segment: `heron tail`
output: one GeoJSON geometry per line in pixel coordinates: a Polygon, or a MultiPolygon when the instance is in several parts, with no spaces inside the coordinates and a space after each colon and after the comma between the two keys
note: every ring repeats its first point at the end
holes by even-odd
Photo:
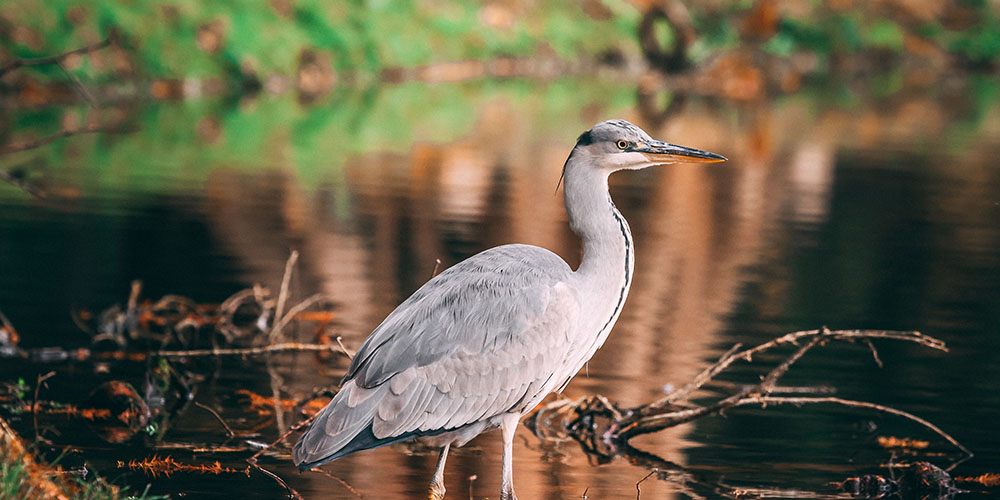
{"type": "Polygon", "coordinates": [[[381,446],[401,439],[379,439],[370,431],[378,404],[382,397],[384,386],[368,389],[360,388],[352,381],[348,381],[315,419],[312,424],[294,446],[293,459],[301,472],[360,450],[381,446]]]}

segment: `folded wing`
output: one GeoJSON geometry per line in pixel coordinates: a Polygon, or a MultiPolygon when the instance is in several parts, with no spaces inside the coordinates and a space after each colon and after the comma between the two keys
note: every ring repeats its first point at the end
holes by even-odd
{"type": "Polygon", "coordinates": [[[573,375],[564,361],[573,343],[572,333],[579,314],[579,302],[568,283],[571,271],[564,261],[547,250],[527,245],[507,245],[487,250],[441,273],[418,290],[389,315],[367,339],[352,361],[340,391],[295,446],[294,459],[301,468],[312,467],[353,452],[415,437],[434,435],[478,425],[502,413],[529,411],[545,395],[573,375]]]}

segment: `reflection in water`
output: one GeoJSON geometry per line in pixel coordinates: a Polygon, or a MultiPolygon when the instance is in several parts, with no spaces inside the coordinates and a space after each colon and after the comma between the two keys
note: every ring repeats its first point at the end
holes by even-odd
{"type": "MultiPolygon", "coordinates": [[[[568,90],[553,84],[538,96],[515,85],[508,89],[403,88],[367,94],[328,109],[262,100],[230,114],[217,110],[159,109],[148,133],[111,144],[74,143],[63,182],[84,186],[84,198],[127,192],[122,204],[177,204],[206,221],[210,244],[197,252],[225,257],[232,282],[278,284],[290,247],[300,251],[300,269],[292,289],[301,296],[322,291],[332,296],[337,304],[336,333],[355,349],[378,322],[432,274],[437,258],[446,267],[483,249],[515,241],[549,248],[575,266],[580,260],[579,243],[569,229],[557,185],[561,166],[577,134],[601,119],[619,116],[647,128],[654,137],[721,153],[731,160],[719,166],[680,165],[612,177],[612,197],[630,222],[636,245],[636,275],[630,298],[609,341],[565,391],[569,398],[599,392],[627,405],[651,401],[669,384],[682,385],[735,341],[759,341],[782,331],[821,325],[933,329],[951,334],[957,357],[968,355],[983,367],[978,389],[1000,380],[995,334],[1000,306],[1000,173],[991,162],[1000,152],[1000,129],[959,124],[974,112],[917,97],[856,115],[803,98],[734,108],[690,99],[679,102],[662,121],[652,125],[616,91],[568,90]],[[175,159],[159,125],[193,146],[175,159]],[[163,191],[197,197],[148,201],[148,193],[163,191]],[[92,163],[103,157],[113,175],[101,177],[92,163]],[[973,342],[992,342],[993,350],[962,347],[973,342]],[[965,144],[961,149],[937,138],[950,136],[965,144]],[[419,124],[397,116],[423,116],[419,124]],[[134,162],[148,169],[128,170],[134,162]]],[[[678,427],[637,441],[636,446],[687,468],[724,471],[751,484],[756,475],[809,489],[839,476],[845,466],[821,452],[785,457],[780,432],[764,454],[740,440],[782,420],[729,418],[678,427]],[[760,469],[798,458],[809,471],[796,475],[760,469]]],[[[859,368],[858,354],[820,356],[808,379],[864,388],[859,399],[901,403],[951,431],[969,422],[934,402],[966,383],[957,375],[925,373],[936,363],[909,362],[910,351],[887,347],[885,373],[859,368]]],[[[573,445],[542,445],[523,429],[515,443],[517,490],[526,498],[628,498],[646,471],[621,460],[593,468],[573,445]]],[[[353,455],[326,467],[371,498],[409,498],[423,494],[435,455],[395,446],[353,455]]],[[[499,490],[500,438],[493,432],[454,452],[447,472],[448,490],[460,498],[471,488],[477,499],[499,490]]],[[[337,381],[308,363],[286,360],[275,365],[296,398],[337,381]]],[[[297,475],[289,463],[273,467],[300,491],[310,497],[354,498],[351,493],[318,474],[297,475]]],[[[9,237],[2,248],[12,256],[3,276],[19,276],[32,266],[9,237]]],[[[644,481],[643,499],[679,496],[676,483],[644,481]]],[[[812,414],[811,431],[854,418],[812,414]]],[[[1000,400],[986,395],[984,417],[999,418],[1000,400]]],[[[961,440],[976,451],[975,440],[996,444],[980,433],[961,440]]],[[[331,360],[337,371],[345,368],[343,359],[331,360]]],[[[269,385],[263,371],[254,382],[269,385]]],[[[853,447],[862,439],[843,437],[853,447]]],[[[219,384],[220,395],[234,388],[219,384]]]]}

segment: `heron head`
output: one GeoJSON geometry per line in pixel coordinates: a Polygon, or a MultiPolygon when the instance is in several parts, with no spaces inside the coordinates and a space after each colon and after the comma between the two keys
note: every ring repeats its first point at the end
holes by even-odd
{"type": "Polygon", "coordinates": [[[574,149],[574,153],[580,152],[591,157],[595,166],[612,171],[627,169],[640,169],[652,166],[679,163],[711,163],[724,161],[727,159],[720,155],[700,150],[667,143],[651,138],[647,133],[635,125],[624,120],[608,120],[598,124],[580,136],[574,149]]]}

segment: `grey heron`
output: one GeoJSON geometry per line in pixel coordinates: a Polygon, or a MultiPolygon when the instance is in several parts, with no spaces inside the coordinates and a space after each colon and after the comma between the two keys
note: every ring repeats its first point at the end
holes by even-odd
{"type": "Polygon", "coordinates": [[[512,441],[518,421],[552,391],[559,392],[603,344],[622,310],[633,276],[633,244],[629,226],[608,193],[608,176],[614,171],[683,162],[718,162],[726,159],[718,154],[656,141],[638,127],[624,120],[603,121],[581,135],[564,165],[561,181],[570,226],[583,242],[582,262],[575,271],[555,253],[532,245],[510,244],[488,249],[453,266],[431,279],[403,302],[371,333],[353,358],[338,392],[294,446],[294,462],[304,471],[355,452],[415,438],[442,448],[430,486],[430,499],[444,498],[444,466],[451,445],[461,446],[485,430],[500,427],[503,441],[501,500],[515,500],[512,473],[512,441]]]}

